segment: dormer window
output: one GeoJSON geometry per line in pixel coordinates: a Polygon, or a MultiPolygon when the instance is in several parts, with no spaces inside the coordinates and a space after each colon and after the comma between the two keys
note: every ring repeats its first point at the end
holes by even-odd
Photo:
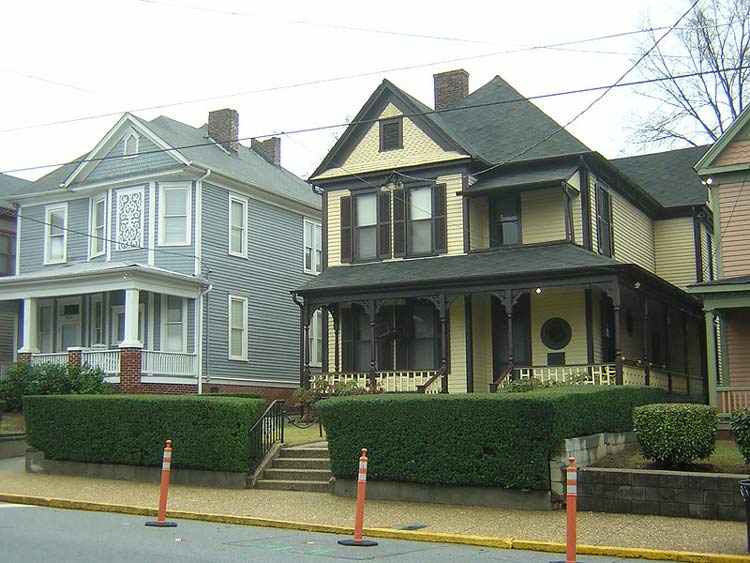
{"type": "Polygon", "coordinates": [[[403,120],[399,116],[399,118],[383,120],[379,122],[380,128],[380,152],[395,150],[403,148],[403,120]]]}
{"type": "Polygon", "coordinates": [[[123,140],[123,158],[129,158],[137,156],[139,148],[139,137],[135,131],[130,130],[123,140]]]}

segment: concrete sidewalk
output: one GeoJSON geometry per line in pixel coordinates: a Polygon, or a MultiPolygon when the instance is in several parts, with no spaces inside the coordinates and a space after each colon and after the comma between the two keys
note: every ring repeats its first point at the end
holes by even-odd
{"type": "MultiPolygon", "coordinates": [[[[565,511],[546,512],[371,500],[366,503],[364,527],[391,530],[398,538],[470,543],[468,536],[509,540],[507,545],[525,549],[559,550],[561,546],[547,545],[543,542],[562,544],[565,540],[565,511]],[[399,532],[395,530],[425,526],[418,532],[399,532]]],[[[746,531],[744,523],[632,515],[621,515],[585,512],[578,515],[578,545],[626,548],[623,552],[598,549],[588,553],[626,557],[703,562],[750,561],[746,553],[746,531]],[[704,558],[674,552],[721,554],[729,556],[704,558]],[[651,553],[647,550],[659,550],[667,553],[651,553]]],[[[266,490],[228,490],[174,485],[170,487],[168,511],[185,511],[172,517],[223,521],[217,515],[253,518],[240,523],[330,531],[346,535],[351,533],[354,517],[354,500],[323,493],[290,492],[266,490]]],[[[0,501],[43,504],[67,508],[86,508],[96,510],[144,513],[143,507],[154,510],[158,503],[159,485],[120,481],[33,474],[23,472],[23,457],[0,461],[0,501]],[[79,503],[95,503],[88,506],[79,503]]],[[[366,530],[366,534],[390,537],[388,531],[366,530]]]]}

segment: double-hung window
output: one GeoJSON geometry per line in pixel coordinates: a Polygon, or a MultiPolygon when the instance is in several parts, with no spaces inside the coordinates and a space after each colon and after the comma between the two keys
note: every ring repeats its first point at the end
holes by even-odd
{"type": "Polygon", "coordinates": [[[408,254],[412,255],[429,254],[433,252],[433,238],[432,219],[433,215],[432,204],[432,186],[424,186],[408,190],[408,232],[407,236],[408,246],[408,254]]]}
{"type": "Polygon", "coordinates": [[[230,295],[229,298],[229,360],[247,360],[248,356],[248,327],[247,316],[248,302],[247,298],[230,295]]]}
{"type": "Polygon", "coordinates": [[[191,184],[182,182],[160,183],[160,217],[159,244],[168,246],[177,245],[189,245],[191,241],[191,227],[190,223],[191,209],[191,184]]]}
{"type": "Polygon", "coordinates": [[[184,298],[170,295],[162,295],[161,314],[162,325],[161,336],[161,350],[168,352],[185,352],[186,348],[186,340],[185,336],[186,322],[186,302],[184,298]]]}
{"type": "Polygon", "coordinates": [[[68,208],[67,203],[58,205],[48,206],[45,211],[45,237],[44,260],[45,264],[62,263],[66,262],[67,250],[67,228],[68,208]]]}
{"type": "Polygon", "coordinates": [[[322,269],[321,224],[306,218],[304,221],[304,271],[307,273],[319,274],[322,269]]]}
{"type": "Polygon", "coordinates": [[[90,213],[90,255],[92,258],[104,254],[106,247],[106,194],[102,194],[92,199],[90,213]]]}
{"type": "Polygon", "coordinates": [[[520,237],[518,196],[505,196],[503,197],[495,197],[490,200],[490,248],[502,246],[520,244],[520,237]]]}
{"type": "Polygon", "coordinates": [[[355,223],[354,221],[355,229],[354,235],[355,245],[355,259],[363,261],[377,258],[377,193],[368,193],[355,196],[355,223]]]}
{"type": "Polygon", "coordinates": [[[230,194],[229,203],[229,254],[234,256],[247,257],[247,199],[238,197],[230,194]]]}
{"type": "Polygon", "coordinates": [[[610,193],[601,185],[597,183],[596,190],[597,195],[596,200],[597,226],[598,248],[599,254],[611,257],[613,253],[612,228],[612,211],[610,193]]]}
{"type": "Polygon", "coordinates": [[[312,316],[308,332],[308,338],[309,360],[310,365],[318,367],[322,365],[323,351],[323,341],[322,337],[323,317],[322,312],[319,308],[312,316]]]}
{"type": "Polygon", "coordinates": [[[11,234],[5,233],[0,233],[0,275],[10,275],[14,273],[15,265],[15,258],[14,254],[15,246],[15,239],[11,234]]]}

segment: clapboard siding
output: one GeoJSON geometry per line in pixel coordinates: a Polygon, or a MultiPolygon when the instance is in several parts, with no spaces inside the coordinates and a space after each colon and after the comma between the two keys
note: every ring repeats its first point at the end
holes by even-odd
{"type": "Polygon", "coordinates": [[[327,215],[327,259],[329,267],[341,265],[341,205],[340,201],[342,197],[351,195],[349,190],[330,191],[327,195],[328,206],[327,215]]]}
{"type": "Polygon", "coordinates": [[[450,324],[449,342],[450,350],[450,371],[448,388],[450,393],[466,393],[467,389],[466,382],[466,341],[465,318],[465,304],[463,299],[459,298],[454,301],[450,308],[449,314],[450,324]]]}
{"type": "Polygon", "coordinates": [[[565,204],[564,195],[561,189],[554,189],[538,190],[521,193],[521,216],[522,238],[523,244],[529,244],[563,240],[565,236],[565,204]]]}
{"type": "Polygon", "coordinates": [[[723,277],[732,277],[750,274],[750,263],[747,259],[747,244],[750,239],[750,198],[742,197],[743,185],[734,183],[720,186],[718,190],[720,211],[721,233],[721,252],[723,272],[723,277]]]}
{"type": "Polygon", "coordinates": [[[297,385],[299,380],[299,310],[291,299],[290,291],[303,285],[310,276],[303,274],[303,216],[253,199],[248,203],[248,226],[249,232],[248,259],[228,255],[228,226],[229,191],[206,183],[203,188],[203,260],[204,274],[209,270],[212,289],[206,296],[210,348],[205,358],[207,371],[212,379],[221,377],[242,378],[246,382],[259,384],[270,380],[291,386],[297,385]],[[229,294],[248,298],[248,361],[228,360],[228,298],[229,294]]]}
{"type": "Polygon", "coordinates": [[[195,234],[196,216],[196,204],[195,183],[191,181],[190,186],[191,219],[190,224],[190,236],[191,244],[184,246],[165,246],[159,245],[159,233],[162,201],[160,197],[161,193],[160,184],[155,184],[153,188],[155,197],[155,207],[154,214],[155,224],[153,245],[155,249],[154,256],[154,263],[156,267],[190,275],[195,272],[196,238],[195,234]]]}
{"type": "Polygon", "coordinates": [[[487,197],[473,198],[468,199],[469,213],[470,245],[470,250],[489,249],[489,206],[487,197]]]}
{"type": "Polygon", "coordinates": [[[547,354],[551,352],[564,352],[566,364],[587,364],[587,330],[585,318],[584,289],[572,291],[544,291],[540,294],[531,294],[531,333],[532,359],[533,365],[547,365],[547,354]],[[541,329],[544,322],[553,317],[562,318],[568,322],[572,331],[571,341],[567,346],[559,350],[553,350],[546,347],[541,339],[541,329]]]}
{"type": "Polygon", "coordinates": [[[750,349],[747,345],[747,336],[750,332],[750,308],[729,309],[725,314],[726,340],[728,360],[728,382],[724,382],[733,386],[750,386],[750,349]]]}
{"type": "Polygon", "coordinates": [[[472,300],[472,334],[474,391],[480,393],[488,393],[490,383],[494,380],[493,367],[492,332],[492,298],[484,295],[473,295],[472,300]]]}
{"type": "Polygon", "coordinates": [[[648,216],[615,192],[610,192],[612,202],[614,257],[623,262],[636,264],[651,272],[655,272],[654,249],[654,233],[653,222],[648,216]]]}
{"type": "Polygon", "coordinates": [[[655,221],[654,226],[655,262],[655,273],[662,278],[683,289],[688,285],[696,282],[696,270],[694,232],[693,219],[689,217],[682,217],[655,221]]]}
{"type": "Polygon", "coordinates": [[[437,184],[446,184],[447,222],[447,254],[463,254],[464,250],[463,221],[463,197],[455,194],[462,189],[462,182],[461,175],[455,175],[438,177],[437,184]]]}

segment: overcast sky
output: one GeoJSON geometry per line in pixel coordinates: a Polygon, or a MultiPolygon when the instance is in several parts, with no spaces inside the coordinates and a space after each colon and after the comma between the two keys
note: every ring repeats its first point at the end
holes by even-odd
{"type": "MultiPolygon", "coordinates": [[[[639,30],[647,13],[655,26],[671,26],[689,4],[684,1],[533,0],[522,2],[464,0],[460,2],[353,1],[141,0],[39,0],[0,3],[0,68],[0,170],[33,180],[50,170],[37,167],[64,163],[90,150],[126,110],[148,120],[162,114],[197,127],[204,123],[209,110],[230,107],[240,112],[240,137],[261,137],[283,132],[282,165],[306,178],[324,156],[341,130],[334,128],[308,133],[294,132],[340,124],[353,117],[384,77],[432,107],[432,74],[461,67],[470,72],[470,91],[478,88],[498,74],[527,97],[614,83],[634,62],[635,36],[590,41],[555,49],[538,47],[639,30]]],[[[613,90],[568,129],[586,144],[609,158],[639,153],[639,147],[627,144],[632,116],[649,111],[649,102],[628,88],[613,90]]],[[[567,122],[598,96],[600,92],[556,97],[535,102],[561,124],[567,122]]],[[[640,78],[636,70],[627,80],[640,78]]]]}

